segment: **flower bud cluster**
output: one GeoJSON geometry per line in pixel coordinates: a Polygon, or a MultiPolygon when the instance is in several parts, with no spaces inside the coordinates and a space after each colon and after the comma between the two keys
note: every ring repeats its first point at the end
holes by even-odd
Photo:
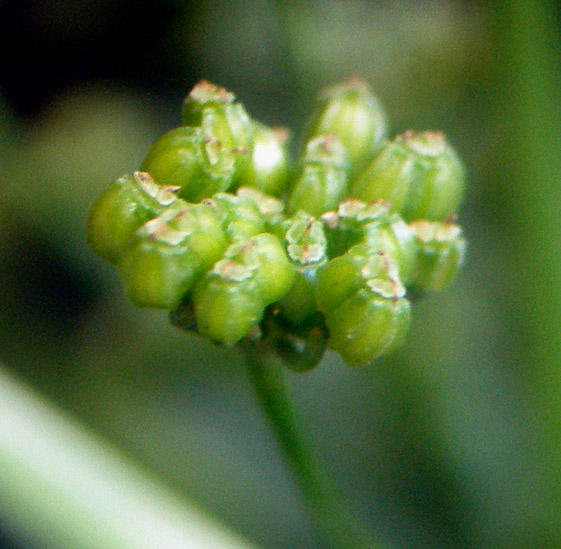
{"type": "Polygon", "coordinates": [[[92,208],[88,222],[88,241],[93,250],[119,269],[128,296],[139,306],[171,310],[172,322],[231,347],[245,338],[268,338],[290,366],[303,371],[316,365],[326,347],[338,351],[349,364],[364,364],[397,347],[405,339],[411,316],[410,296],[441,290],[452,280],[462,262],[466,246],[459,226],[452,222],[463,194],[463,168],[455,152],[439,132],[407,132],[389,140],[385,115],[367,85],[355,79],[323,91],[307,126],[306,141],[293,167],[286,148],[288,131],[267,127],[251,117],[231,92],[204,81],[192,90],[183,103],[183,125],[164,134],[155,142],[138,171],[117,180],[102,193],[92,208]]]}

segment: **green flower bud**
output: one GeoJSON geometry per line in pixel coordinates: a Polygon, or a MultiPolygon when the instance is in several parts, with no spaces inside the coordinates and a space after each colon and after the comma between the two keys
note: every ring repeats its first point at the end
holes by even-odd
{"type": "Polygon", "coordinates": [[[332,259],[316,273],[315,296],[320,311],[324,312],[332,310],[357,291],[363,284],[363,278],[361,274],[361,270],[366,264],[369,257],[365,254],[359,254],[346,253],[332,259]]]}
{"type": "Polygon", "coordinates": [[[361,244],[370,250],[370,254],[384,252],[395,261],[398,267],[400,280],[406,282],[411,275],[415,261],[416,247],[411,229],[398,215],[390,212],[388,204],[382,201],[373,202],[368,204],[358,200],[350,198],[341,202],[337,212],[330,212],[323,217],[330,230],[329,234],[331,258],[342,254],[354,246],[361,244]]]}
{"type": "Polygon", "coordinates": [[[386,134],[386,117],[378,101],[366,83],[353,77],[343,83],[327,89],[320,94],[316,110],[311,120],[308,132],[308,139],[322,135],[335,134],[347,150],[350,160],[352,173],[356,173],[361,170],[379,148],[386,134]]]}
{"type": "Polygon", "coordinates": [[[347,192],[348,166],[347,155],[344,148],[334,135],[329,135],[316,138],[308,143],[301,172],[290,191],[287,206],[287,210],[290,216],[300,210],[314,216],[318,216],[336,207],[347,192]]]}
{"type": "Polygon", "coordinates": [[[218,139],[209,137],[199,128],[179,127],[164,134],[153,145],[142,165],[142,169],[150,173],[159,185],[171,185],[180,187],[179,196],[190,202],[197,202],[220,191],[226,191],[232,186],[234,178],[234,157],[231,152],[225,149],[218,139]]]}
{"type": "Polygon", "coordinates": [[[87,240],[90,247],[99,255],[111,263],[116,263],[127,243],[139,227],[162,212],[164,208],[173,203],[176,199],[174,187],[164,187],[156,185],[149,174],[142,172],[136,172],[132,175],[124,175],[107,188],[98,198],[90,211],[87,224],[87,240]]]}
{"type": "Polygon", "coordinates": [[[255,296],[255,281],[251,279],[236,280],[235,274],[229,274],[223,263],[219,262],[219,269],[215,269],[196,285],[193,296],[198,333],[226,346],[233,346],[250,333],[252,329],[256,327],[262,319],[264,307],[260,300],[255,296]]]}
{"type": "Polygon", "coordinates": [[[417,133],[409,131],[385,145],[379,154],[354,181],[350,193],[352,197],[368,202],[382,199],[389,202],[393,210],[398,213],[407,221],[422,219],[437,221],[443,221],[455,212],[462,198],[464,183],[464,173],[462,165],[454,150],[448,145],[443,135],[437,132],[429,132],[417,133]]]}
{"type": "Polygon", "coordinates": [[[410,320],[410,304],[408,300],[402,297],[395,298],[389,290],[391,286],[386,284],[377,287],[360,290],[326,317],[326,323],[330,336],[328,342],[328,346],[337,352],[351,365],[358,365],[370,362],[383,354],[387,354],[402,344],[409,328],[410,320]]]}
{"type": "Polygon", "coordinates": [[[272,128],[256,123],[253,145],[250,154],[250,161],[247,168],[240,178],[239,184],[243,186],[252,187],[272,196],[280,196],[285,192],[289,171],[288,153],[286,146],[288,135],[287,130],[280,128],[272,128]]]}
{"type": "Polygon", "coordinates": [[[129,298],[139,306],[144,307],[175,309],[191,290],[196,282],[222,255],[227,245],[225,236],[213,211],[207,204],[188,204],[178,200],[174,205],[165,210],[160,216],[145,223],[137,232],[121,256],[118,265],[129,298]]]}
{"type": "Polygon", "coordinates": [[[198,332],[230,347],[247,335],[262,319],[265,308],[278,300],[290,290],[294,279],[294,271],[278,239],[271,234],[263,233],[242,242],[235,243],[228,248],[223,257],[195,286],[193,297],[198,332]]]}
{"type": "Polygon", "coordinates": [[[294,326],[299,326],[307,319],[316,313],[317,309],[313,286],[317,269],[327,263],[327,243],[323,223],[316,219],[299,211],[293,219],[286,221],[283,225],[285,229],[285,242],[288,255],[297,271],[296,280],[290,292],[278,303],[282,316],[294,326]]]}
{"type": "Polygon", "coordinates": [[[284,205],[283,201],[268,195],[256,189],[247,187],[241,187],[236,191],[236,195],[241,198],[250,200],[255,203],[264,219],[266,224],[266,232],[272,232],[281,238],[284,236],[283,223],[286,219],[284,213],[284,205]]]}
{"type": "Polygon", "coordinates": [[[209,205],[215,212],[225,233],[232,242],[246,239],[265,231],[265,221],[255,202],[249,199],[227,193],[217,193],[211,198],[203,200],[203,203],[209,205]]]}
{"type": "Polygon", "coordinates": [[[308,269],[315,269],[324,264],[327,258],[327,241],[323,223],[311,216],[309,216],[300,211],[291,219],[286,221],[283,225],[285,229],[285,239],[287,246],[286,248],[289,256],[299,270],[308,269]]]}
{"type": "Polygon", "coordinates": [[[255,254],[259,267],[256,273],[256,278],[258,285],[260,295],[266,305],[276,302],[284,296],[290,289],[294,281],[295,273],[294,267],[289,260],[283,246],[277,237],[269,233],[264,233],[254,237],[248,241],[249,249],[246,244],[246,254],[250,251],[255,254]]]}
{"type": "Polygon", "coordinates": [[[243,181],[243,176],[250,162],[250,152],[252,148],[255,125],[242,104],[236,101],[235,95],[222,88],[204,80],[194,87],[184,101],[182,114],[184,125],[201,127],[205,135],[215,137],[224,149],[234,154],[237,177],[239,182],[243,181]]]}
{"type": "Polygon", "coordinates": [[[320,311],[324,314],[325,322],[329,332],[328,346],[338,352],[351,364],[361,364],[372,360],[382,354],[391,351],[402,342],[409,326],[410,316],[410,303],[405,297],[405,289],[399,280],[397,265],[385,252],[366,256],[367,248],[358,246],[350,252],[334,259],[317,272],[316,287],[316,297],[320,311]]]}
{"type": "Polygon", "coordinates": [[[417,221],[409,225],[414,235],[417,248],[416,265],[413,278],[410,282],[412,289],[417,292],[430,291],[439,291],[449,284],[456,274],[464,259],[466,243],[461,234],[461,228],[457,225],[450,222],[441,223],[422,221],[417,221]]]}

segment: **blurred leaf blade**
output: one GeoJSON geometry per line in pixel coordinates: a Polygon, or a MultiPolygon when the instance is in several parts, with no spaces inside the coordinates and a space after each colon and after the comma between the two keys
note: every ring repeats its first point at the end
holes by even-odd
{"type": "Polygon", "coordinates": [[[4,370],[0,370],[0,499],[4,510],[3,517],[14,531],[21,531],[36,544],[46,547],[75,547],[134,548],[149,547],[250,548],[250,544],[201,512],[194,506],[180,499],[158,481],[137,468],[130,460],[76,423],[41,397],[22,384],[4,370]]]}
{"type": "Polygon", "coordinates": [[[561,538],[561,518],[557,503],[561,494],[561,476],[558,471],[561,453],[561,337],[559,328],[561,324],[561,236],[560,223],[561,201],[561,132],[561,66],[558,9],[554,2],[514,0],[495,4],[496,29],[500,50],[496,87],[497,102],[504,117],[504,164],[500,165],[499,185],[506,194],[506,216],[511,215],[510,223],[516,231],[509,245],[515,255],[514,272],[507,273],[506,284],[511,283],[510,307],[517,332],[519,356],[524,364],[521,376],[534,410],[539,414],[543,431],[537,434],[543,447],[541,456],[545,462],[545,505],[549,508],[550,533],[558,543],[561,538]],[[548,490],[552,501],[546,501],[548,490]]]}

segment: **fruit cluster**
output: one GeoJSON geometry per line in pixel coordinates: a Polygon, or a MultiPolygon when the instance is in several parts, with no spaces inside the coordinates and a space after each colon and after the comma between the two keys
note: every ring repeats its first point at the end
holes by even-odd
{"type": "Polygon", "coordinates": [[[170,309],[173,322],[230,347],[247,338],[270,338],[296,369],[309,369],[318,362],[326,346],[340,353],[350,364],[363,364],[395,348],[404,339],[410,320],[410,296],[442,289],[454,276],[463,259],[465,242],[453,218],[463,193],[464,177],[461,161],[439,132],[407,132],[388,140],[385,114],[365,83],[351,79],[322,93],[307,128],[302,151],[293,166],[287,147],[288,131],[267,127],[251,118],[232,93],[202,80],[183,101],[183,125],[162,135],[149,151],[139,171],[119,178],[102,193],[91,210],[88,222],[88,242],[95,252],[119,269],[129,298],[139,306],[170,309]]]}

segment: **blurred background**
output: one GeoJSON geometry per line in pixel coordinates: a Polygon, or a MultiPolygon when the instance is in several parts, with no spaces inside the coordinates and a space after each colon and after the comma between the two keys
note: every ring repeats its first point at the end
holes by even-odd
{"type": "MultiPolygon", "coordinates": [[[[469,239],[469,256],[463,270],[449,290],[414,304],[412,329],[406,345],[394,355],[364,368],[350,369],[336,355],[328,355],[313,373],[286,375],[307,439],[327,462],[350,505],[379,537],[395,547],[561,547],[561,88],[559,4],[545,1],[394,0],[248,1],[0,0],[0,361],[26,390],[46,398],[75,422],[99,436],[184,501],[190,502],[259,548],[321,548],[291,475],[256,404],[241,356],[170,327],[166,313],[136,309],[125,298],[116,271],[97,258],[85,245],[85,217],[94,199],[114,178],[137,169],[153,140],[179,123],[182,98],[203,77],[234,91],[252,115],[268,124],[291,126],[297,136],[319,90],[352,74],[369,81],[388,111],[394,134],[410,129],[442,129],[467,165],[469,184],[459,219],[469,239]]],[[[45,522],[57,517],[57,500],[29,520],[15,516],[6,497],[0,507],[0,531],[5,547],[53,547],[45,522]]],[[[0,452],[0,495],[14,482],[0,452]]],[[[91,536],[75,546],[100,546],[91,536]]]]}

